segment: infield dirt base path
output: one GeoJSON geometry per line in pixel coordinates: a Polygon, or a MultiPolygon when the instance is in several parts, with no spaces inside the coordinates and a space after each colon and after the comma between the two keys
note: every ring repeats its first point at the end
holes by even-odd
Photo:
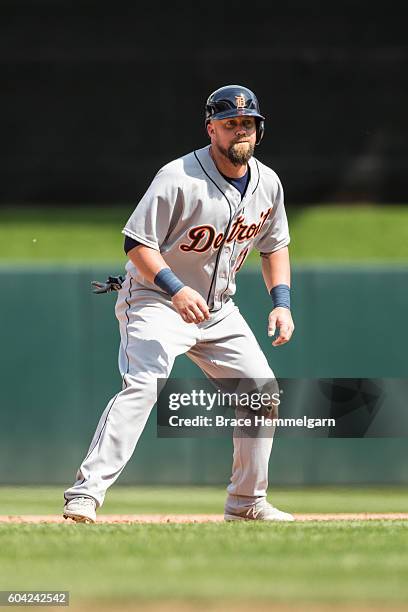
{"type": "MultiPolygon", "coordinates": [[[[136,524],[197,523],[216,523],[225,521],[222,514],[212,514],[208,515],[202,514],[177,515],[173,514],[125,515],[104,515],[102,514],[98,516],[96,524],[136,524]]],[[[300,522],[315,521],[353,521],[376,520],[408,520],[408,513],[339,513],[323,514],[311,513],[309,514],[294,514],[296,521],[300,522]]],[[[65,519],[60,515],[0,515],[0,523],[27,523],[31,524],[50,523],[55,523],[76,524],[72,519],[65,519]]]]}

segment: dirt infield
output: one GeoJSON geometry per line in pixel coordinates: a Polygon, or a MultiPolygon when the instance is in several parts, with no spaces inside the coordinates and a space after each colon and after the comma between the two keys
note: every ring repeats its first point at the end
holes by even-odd
{"type": "MultiPolygon", "coordinates": [[[[173,514],[125,515],[105,515],[101,514],[97,519],[96,524],[139,524],[194,523],[223,522],[223,515],[213,514],[208,515],[202,514],[177,515],[173,514]]],[[[311,513],[309,514],[294,514],[295,518],[297,522],[320,521],[328,522],[333,521],[353,521],[376,520],[408,520],[408,513],[339,513],[323,514],[311,513]]],[[[0,515],[0,523],[34,524],[53,523],[63,523],[69,525],[77,524],[70,519],[65,519],[60,515],[0,515]]]]}

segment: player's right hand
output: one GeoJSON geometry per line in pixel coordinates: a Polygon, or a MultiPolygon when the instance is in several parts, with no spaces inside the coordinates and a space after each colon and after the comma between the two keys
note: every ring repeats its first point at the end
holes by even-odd
{"type": "Polygon", "coordinates": [[[208,307],[202,296],[196,291],[190,287],[185,286],[177,292],[172,298],[173,305],[184,321],[188,323],[199,323],[205,320],[210,320],[210,315],[208,307]]]}

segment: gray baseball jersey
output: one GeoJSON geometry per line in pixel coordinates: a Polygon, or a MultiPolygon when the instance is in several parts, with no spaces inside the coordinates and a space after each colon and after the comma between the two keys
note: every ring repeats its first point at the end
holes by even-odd
{"type": "MultiPolygon", "coordinates": [[[[254,158],[249,160],[250,180],[243,198],[237,189],[219,173],[206,146],[164,166],[158,173],[123,229],[124,234],[145,245],[160,251],[167,264],[184,283],[199,292],[206,300],[211,311],[217,311],[235,292],[235,276],[250,251],[255,248],[261,252],[273,252],[287,245],[290,241],[284,204],[282,186],[275,172],[254,158]]],[[[141,276],[136,267],[129,261],[127,270],[138,283],[146,288],[160,290],[141,276]]]]}

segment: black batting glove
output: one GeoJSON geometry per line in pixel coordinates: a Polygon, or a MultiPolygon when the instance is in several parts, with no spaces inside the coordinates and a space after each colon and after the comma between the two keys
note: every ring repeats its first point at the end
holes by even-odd
{"type": "Polygon", "coordinates": [[[120,275],[118,276],[109,276],[105,282],[93,281],[90,283],[93,288],[93,293],[98,294],[105,293],[109,293],[113,291],[119,291],[121,288],[125,279],[126,278],[120,275]]]}

